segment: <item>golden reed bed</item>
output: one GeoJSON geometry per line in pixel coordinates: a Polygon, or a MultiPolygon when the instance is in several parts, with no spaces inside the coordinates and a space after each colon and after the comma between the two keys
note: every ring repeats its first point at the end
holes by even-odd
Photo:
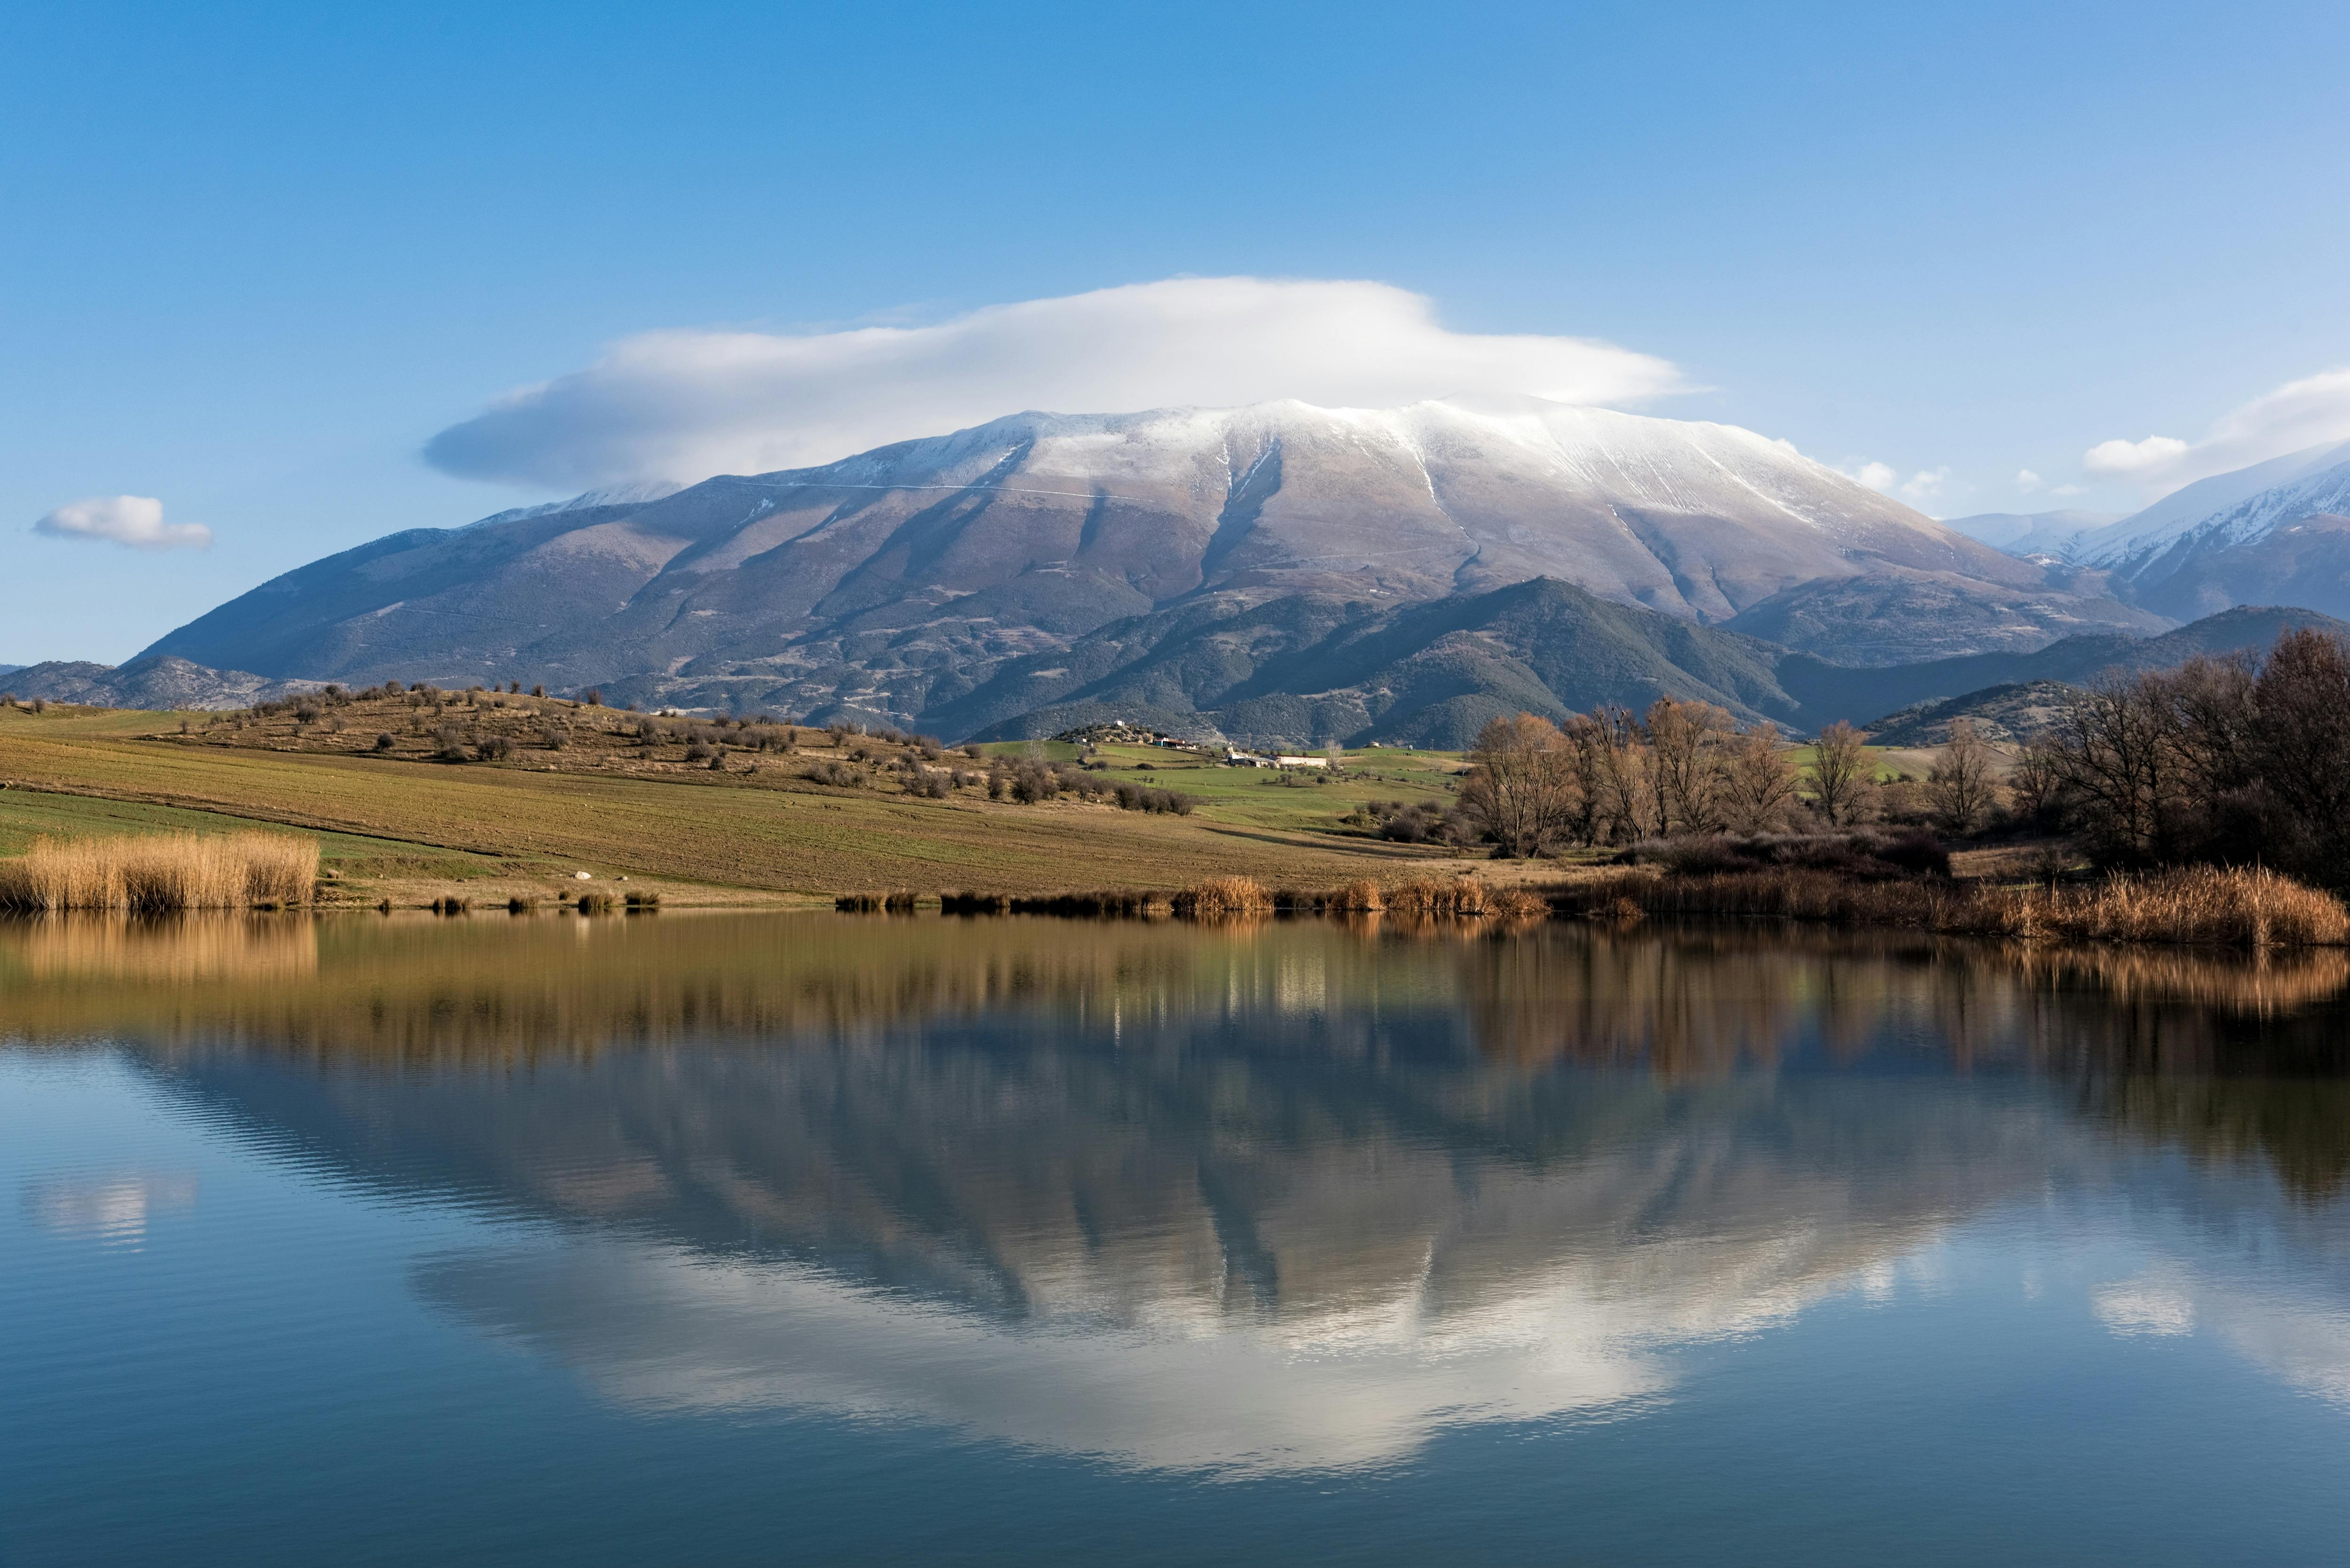
{"type": "Polygon", "coordinates": [[[310,902],[318,870],[318,845],[309,837],[255,831],[221,835],[180,834],[66,841],[36,839],[23,857],[0,861],[0,909],[31,912],[103,910],[140,913],[294,907],[310,902]]]}
{"type": "Polygon", "coordinates": [[[1614,873],[1552,888],[1552,905],[1562,912],[1607,916],[1667,915],[1766,917],[2033,940],[2108,941],[2263,948],[2341,945],[2350,940],[2350,912],[2337,898],[2264,868],[2192,867],[2136,876],[2116,873],[2098,882],[2075,887],[1983,887],[1928,881],[1863,881],[1819,870],[1783,869],[1682,876],[1643,870],[1614,873]]]}

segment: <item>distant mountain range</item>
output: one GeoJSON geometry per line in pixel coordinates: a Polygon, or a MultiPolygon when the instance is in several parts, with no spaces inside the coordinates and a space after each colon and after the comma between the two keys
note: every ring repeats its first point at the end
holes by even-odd
{"type": "Polygon", "coordinates": [[[1983,514],[1944,520],[1946,527],[2018,557],[2048,556],[2064,557],[2080,536],[2123,520],[2126,514],[2074,510],[2060,510],[2033,514],[1983,514]]]}
{"type": "Polygon", "coordinates": [[[2118,598],[2171,620],[2187,620],[2244,603],[2294,604],[2336,615],[2350,615],[2350,441],[2317,446],[2185,486],[2140,512],[2097,526],[2074,526],[2086,514],[1993,514],[1953,520],[1950,527],[2019,556],[2051,557],[2100,578],[2118,598]]]}
{"type": "Polygon", "coordinates": [[[173,657],[145,655],[120,667],[84,661],[53,661],[33,666],[0,667],[0,678],[16,695],[27,699],[128,709],[192,710],[237,708],[317,688],[321,680],[286,680],[237,670],[218,670],[173,657]]]}
{"type": "MultiPolygon", "coordinates": [[[[1458,746],[1496,711],[1565,711],[1676,693],[1804,728],[2025,679],[2065,680],[2168,649],[2174,623],[2241,600],[2343,605],[2319,592],[2350,538],[2329,448],[2194,487],[2130,519],[2044,513],[1936,522],[1750,431],[1518,400],[1363,411],[1285,403],[1118,415],[1024,414],[806,470],[612,490],[497,514],[468,527],[399,533],[280,576],[166,636],[125,667],[41,666],[8,678],[27,693],[140,706],[231,705],[324,680],[538,683],[622,701],[901,725],[959,738],[1030,735],[1109,718],[1264,744],[1379,739],[1458,746]]],[[[2210,634],[2250,638],[2257,616],[2210,634]]]]}

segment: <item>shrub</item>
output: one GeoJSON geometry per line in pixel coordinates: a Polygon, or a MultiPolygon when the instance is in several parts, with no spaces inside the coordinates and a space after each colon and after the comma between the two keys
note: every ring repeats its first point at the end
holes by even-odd
{"type": "Polygon", "coordinates": [[[625,908],[631,912],[647,911],[658,911],[661,903],[661,895],[657,891],[630,891],[625,895],[625,908]]]}
{"type": "Polygon", "coordinates": [[[508,736],[494,734],[481,739],[476,747],[479,757],[484,761],[494,761],[504,760],[511,756],[515,749],[514,743],[508,736]]]}
{"type": "Polygon", "coordinates": [[[396,743],[395,738],[390,732],[380,732],[375,738],[373,749],[378,752],[390,752],[395,749],[396,743]]]}
{"type": "Polygon", "coordinates": [[[611,913],[617,905],[612,894],[602,891],[592,891],[580,894],[575,903],[578,912],[584,915],[598,915],[611,913]]]}
{"type": "Polygon", "coordinates": [[[683,758],[688,763],[708,762],[716,754],[711,745],[697,738],[687,746],[683,758]]]}

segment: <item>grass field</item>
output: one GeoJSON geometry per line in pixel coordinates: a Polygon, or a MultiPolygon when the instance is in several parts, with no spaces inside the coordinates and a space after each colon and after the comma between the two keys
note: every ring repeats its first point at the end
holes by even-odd
{"type": "Polygon", "coordinates": [[[676,895],[735,889],[827,898],[838,891],[896,887],[1036,892],[1122,885],[1176,887],[1217,875],[1315,883],[1407,876],[1431,856],[1343,829],[1337,820],[1368,798],[1440,798],[1450,758],[1381,753],[1361,775],[1321,784],[1276,783],[1270,773],[1180,763],[1139,746],[1105,756],[1116,775],[1183,790],[1205,803],[1192,816],[1149,815],[1065,800],[1028,805],[993,803],[969,790],[947,800],[816,785],[780,766],[718,774],[659,758],[619,770],[581,747],[555,754],[560,763],[443,764],[410,752],[382,758],[346,746],[280,750],[259,726],[225,737],[179,733],[180,715],[57,710],[0,711],[0,852],[36,837],[284,824],[320,834],[324,863],[347,901],[428,902],[439,883],[470,881],[477,897],[558,892],[578,869],[603,879],[621,873],[676,895]]]}

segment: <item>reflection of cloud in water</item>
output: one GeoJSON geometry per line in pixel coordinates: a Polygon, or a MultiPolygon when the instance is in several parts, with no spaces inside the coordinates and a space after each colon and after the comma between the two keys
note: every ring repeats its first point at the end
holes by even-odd
{"type": "MultiPolygon", "coordinates": [[[[484,1330],[512,1336],[578,1369],[607,1398],[645,1409],[700,1412],[771,1410],[933,1422],[992,1439],[1139,1466],[1248,1473],[1362,1466],[1402,1459],[1449,1424],[1569,1417],[1662,1395],[1672,1386],[1671,1347],[1771,1325],[1841,1282],[1811,1269],[1806,1247],[1764,1244],[1706,1260],[1723,1274],[1721,1295],[1651,1277],[1628,1289],[1611,1263],[1565,1262],[1450,1312],[1419,1289],[1300,1321],[1259,1315],[1236,1319],[1177,1301],[1127,1327],[1050,1318],[1022,1323],[846,1282],[816,1267],[713,1261],[674,1247],[604,1240],[552,1249],[445,1255],[419,1271],[420,1293],[484,1330]]],[[[1659,1247],[1655,1272],[1680,1276],[1698,1248],[1659,1247]]]]}
{"type": "Polygon", "coordinates": [[[164,1213],[193,1206],[198,1185],[192,1176],[130,1172],[92,1179],[49,1179],[27,1182],[23,1196],[25,1211],[38,1226],[68,1236],[95,1239],[114,1245],[136,1245],[143,1241],[150,1220],[164,1213]]]}
{"type": "MultiPolygon", "coordinates": [[[[1456,1422],[1575,1417],[1669,1395],[1676,1347],[1772,1328],[1824,1297],[1890,1277],[1961,1218],[2069,1170],[2060,1116],[2026,1097],[1917,1095],[1898,1085],[1823,1082],[1798,1096],[1766,1079],[1672,1093],[1625,1075],[1584,1075],[1486,1101],[1451,1072],[1371,1087],[1357,1065],[1305,1074],[1243,1056],[1194,1063],[1140,1050],[1139,1058],[951,1050],[603,1063],[593,1083],[619,1112],[488,1119],[463,1136],[510,1162],[533,1207],[577,1221],[570,1247],[442,1256],[419,1272],[421,1293],[471,1323],[566,1362],[610,1399],[653,1409],[815,1411],[938,1422],[983,1437],[1143,1466],[1268,1471],[1393,1462],[1456,1422]],[[594,1160],[574,1147],[541,1164],[517,1143],[584,1127],[623,1136],[594,1160]],[[665,1127],[691,1127],[690,1147],[661,1150],[665,1127]]],[[[411,1114],[448,1137],[462,1119],[419,1104],[411,1114]]],[[[552,1074],[537,1078],[535,1096],[566,1101],[552,1074]]]]}

